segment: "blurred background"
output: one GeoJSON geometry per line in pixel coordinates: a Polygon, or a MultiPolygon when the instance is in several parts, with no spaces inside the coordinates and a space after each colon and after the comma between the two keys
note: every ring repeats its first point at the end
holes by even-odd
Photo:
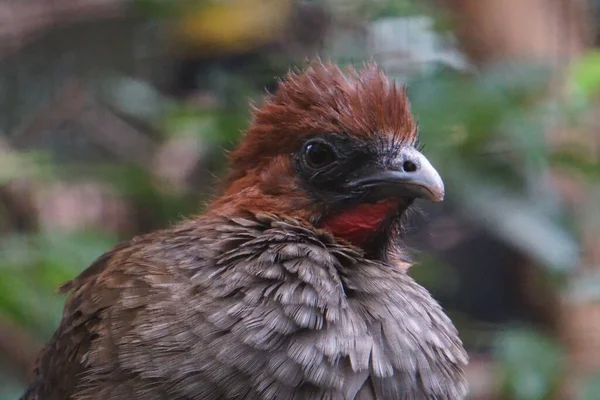
{"type": "Polygon", "coordinates": [[[215,178],[223,174],[225,150],[232,149],[249,120],[248,101],[260,102],[265,93],[276,88],[278,76],[316,54],[344,65],[375,58],[391,77],[407,84],[427,154],[446,180],[447,200],[441,205],[419,204],[424,215],[413,218],[407,239],[420,263],[411,273],[430,290],[454,319],[472,359],[468,372],[473,399],[600,399],[600,51],[600,0],[287,0],[0,0],[0,400],[19,398],[37,352],[53,332],[61,316],[63,298],[54,291],[119,240],[171,224],[185,215],[200,213],[211,194],[215,178]]]}

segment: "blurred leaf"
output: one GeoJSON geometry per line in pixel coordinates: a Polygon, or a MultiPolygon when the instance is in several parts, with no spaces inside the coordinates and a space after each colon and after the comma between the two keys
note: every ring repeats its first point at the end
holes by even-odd
{"type": "Polygon", "coordinates": [[[584,304],[589,304],[597,302],[600,300],[600,274],[596,273],[585,273],[578,277],[572,277],[565,286],[563,293],[563,296],[573,303],[584,304]]]}
{"type": "Polygon", "coordinates": [[[171,17],[177,15],[182,6],[181,5],[182,1],[166,0],[133,0],[132,5],[134,11],[146,17],[150,18],[161,19],[171,17]]]}
{"type": "Polygon", "coordinates": [[[41,235],[38,239],[40,256],[43,262],[51,267],[58,275],[58,279],[57,283],[64,283],[64,278],[71,279],[74,277],[73,273],[78,273],[84,269],[98,257],[115,244],[117,240],[115,236],[101,233],[100,231],[90,231],[65,234],[53,234],[41,235]]]}
{"type": "Polygon", "coordinates": [[[415,15],[421,13],[425,10],[423,2],[416,0],[365,0],[358,2],[358,11],[362,13],[362,15],[368,15],[371,20],[388,17],[407,16],[415,15]]]}
{"type": "Polygon", "coordinates": [[[164,121],[164,130],[175,135],[184,135],[198,136],[210,143],[220,145],[236,142],[242,131],[247,125],[248,116],[247,112],[242,112],[235,110],[226,109],[214,110],[204,110],[188,107],[172,107],[168,113],[164,121]]]}
{"type": "Polygon", "coordinates": [[[15,382],[8,379],[4,379],[0,372],[0,400],[10,400],[19,399],[25,389],[25,388],[15,382]]]}
{"type": "Polygon", "coordinates": [[[463,157],[476,155],[505,136],[512,149],[522,155],[528,155],[522,149],[542,148],[541,132],[531,129],[539,119],[531,118],[531,103],[535,93],[541,91],[548,78],[547,71],[539,68],[510,66],[492,68],[483,71],[475,77],[466,77],[461,75],[444,73],[432,78],[413,81],[409,87],[412,107],[419,118],[421,134],[427,146],[440,146],[440,152],[459,152],[463,157]],[[522,126],[524,121],[530,121],[527,131],[514,129],[522,126]],[[456,137],[455,132],[464,132],[456,137]]]}
{"type": "Polygon", "coordinates": [[[584,392],[582,400],[600,400],[600,372],[593,374],[586,380],[584,386],[584,392]]]}
{"type": "MultiPolygon", "coordinates": [[[[521,65],[505,64],[488,68],[471,77],[452,73],[442,73],[430,79],[413,82],[409,87],[413,109],[419,117],[421,135],[428,155],[443,174],[449,192],[470,216],[489,228],[497,235],[542,264],[562,272],[573,267],[578,261],[579,249],[571,233],[566,230],[558,219],[562,213],[549,203],[540,203],[535,195],[540,189],[533,185],[541,185],[548,170],[552,155],[546,144],[545,132],[550,109],[537,100],[546,89],[549,77],[549,70],[533,65],[521,65]]],[[[561,118],[560,114],[554,113],[553,118],[561,118]]]]}
{"type": "Polygon", "coordinates": [[[410,275],[418,282],[425,287],[442,295],[450,295],[457,292],[459,289],[459,282],[458,277],[454,274],[448,272],[452,272],[447,265],[444,265],[443,261],[434,258],[426,254],[421,254],[419,258],[419,264],[417,268],[411,269],[410,275]]]}
{"type": "Polygon", "coordinates": [[[6,184],[17,178],[30,179],[36,179],[39,181],[53,178],[54,168],[47,154],[37,151],[21,152],[13,151],[9,153],[6,152],[0,153],[0,185],[6,184]]]}
{"type": "Polygon", "coordinates": [[[119,113],[142,122],[153,128],[159,128],[165,109],[172,102],[163,96],[153,87],[147,82],[140,80],[122,76],[106,78],[101,87],[101,93],[103,100],[119,113]]]}
{"type": "Polygon", "coordinates": [[[0,273],[4,277],[0,282],[0,312],[11,317],[15,321],[28,328],[44,340],[53,331],[61,316],[64,298],[56,293],[59,285],[73,278],[96,258],[114,244],[114,238],[96,233],[81,232],[76,234],[64,234],[16,235],[5,237],[0,244],[0,273]]]}
{"type": "Polygon", "coordinates": [[[530,329],[521,328],[509,330],[499,334],[495,351],[503,369],[504,379],[504,391],[512,400],[544,400],[550,398],[559,383],[564,376],[566,359],[563,351],[554,340],[530,329]]]}
{"type": "Polygon", "coordinates": [[[575,173],[579,173],[588,179],[600,182],[600,161],[591,159],[587,156],[585,154],[590,152],[586,149],[567,148],[563,148],[555,151],[551,156],[551,162],[558,167],[570,169],[575,173]]]}
{"type": "Polygon", "coordinates": [[[600,51],[593,51],[582,56],[577,60],[573,64],[568,78],[575,96],[580,96],[585,99],[588,100],[596,94],[597,94],[600,89],[600,51]]]}
{"type": "Polygon", "coordinates": [[[573,268],[579,263],[579,247],[570,233],[542,208],[538,207],[537,201],[525,198],[486,181],[484,177],[476,177],[467,166],[454,162],[452,167],[447,169],[445,179],[458,191],[455,195],[459,203],[471,218],[475,218],[490,228],[506,242],[519,249],[536,261],[557,271],[564,272],[573,268]]]}

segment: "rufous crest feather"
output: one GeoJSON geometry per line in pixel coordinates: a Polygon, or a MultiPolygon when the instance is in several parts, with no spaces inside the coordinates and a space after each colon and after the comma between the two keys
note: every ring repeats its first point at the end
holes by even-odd
{"type": "Polygon", "coordinates": [[[356,70],[353,66],[343,70],[331,63],[324,63],[319,60],[310,64],[302,71],[291,71],[281,83],[275,94],[267,98],[264,104],[254,110],[254,118],[239,147],[232,153],[230,158],[233,170],[228,182],[243,177],[244,172],[280,154],[288,154],[298,148],[300,144],[311,136],[327,133],[338,133],[350,135],[355,137],[370,136],[405,144],[414,144],[417,138],[417,127],[411,113],[405,87],[399,87],[388,79],[381,69],[373,62],[365,64],[363,68],[356,70]]]}

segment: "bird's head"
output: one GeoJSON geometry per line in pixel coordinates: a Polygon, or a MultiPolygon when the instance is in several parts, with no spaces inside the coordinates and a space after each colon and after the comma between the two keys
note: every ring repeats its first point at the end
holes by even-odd
{"type": "Polygon", "coordinates": [[[231,155],[232,170],[227,180],[224,194],[215,200],[212,207],[226,212],[267,212],[299,218],[369,251],[379,251],[398,225],[403,214],[417,197],[440,202],[444,196],[444,185],[438,173],[423,154],[416,149],[417,127],[411,113],[405,89],[396,87],[375,64],[370,64],[358,71],[351,69],[343,71],[334,65],[315,62],[302,71],[290,73],[277,90],[263,105],[255,110],[253,121],[239,146],[231,155]]]}

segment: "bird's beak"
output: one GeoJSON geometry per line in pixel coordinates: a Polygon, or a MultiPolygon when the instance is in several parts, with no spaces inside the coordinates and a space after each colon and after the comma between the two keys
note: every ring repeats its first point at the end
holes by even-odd
{"type": "Polygon", "coordinates": [[[443,201],[445,191],[443,181],[439,174],[425,156],[412,147],[406,147],[394,161],[390,167],[370,171],[363,176],[355,179],[348,184],[351,189],[366,189],[377,199],[398,197],[421,198],[437,202],[443,201]]]}

